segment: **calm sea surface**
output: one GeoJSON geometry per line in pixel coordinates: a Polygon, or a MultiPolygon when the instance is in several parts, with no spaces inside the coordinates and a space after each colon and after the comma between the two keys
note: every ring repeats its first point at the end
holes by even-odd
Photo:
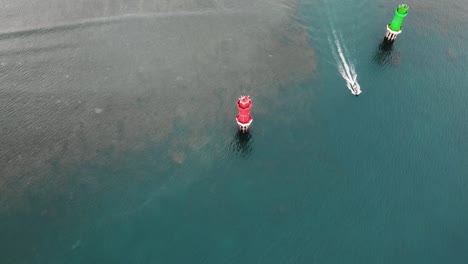
{"type": "Polygon", "coordinates": [[[390,50],[380,44],[399,1],[267,0],[117,0],[44,0],[39,3],[23,0],[7,0],[1,2],[0,31],[0,263],[214,263],[323,263],[468,263],[468,11],[468,1],[412,0],[402,33],[390,50]],[[237,97],[247,93],[253,98],[253,124],[248,135],[238,135],[235,121],[237,97]],[[352,95],[342,74],[356,78],[363,93],[358,97],[352,95]]]}

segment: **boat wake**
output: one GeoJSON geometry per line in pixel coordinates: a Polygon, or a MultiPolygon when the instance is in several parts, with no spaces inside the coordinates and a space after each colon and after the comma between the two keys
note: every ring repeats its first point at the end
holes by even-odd
{"type": "Polygon", "coordinates": [[[357,81],[357,75],[353,64],[348,62],[345,57],[343,50],[348,54],[349,54],[344,44],[340,44],[343,43],[341,35],[339,39],[334,29],[332,32],[334,40],[333,42],[329,37],[330,46],[333,47],[332,51],[335,59],[337,63],[338,70],[341,75],[346,82],[346,86],[351,92],[353,94],[357,96],[361,93],[361,89],[359,84],[357,81]],[[340,41],[341,38],[341,43],[340,41]]]}

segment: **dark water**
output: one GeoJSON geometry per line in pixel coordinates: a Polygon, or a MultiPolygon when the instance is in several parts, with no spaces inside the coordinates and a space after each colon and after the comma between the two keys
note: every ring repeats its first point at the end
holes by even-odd
{"type": "Polygon", "coordinates": [[[378,48],[398,1],[327,1],[261,0],[93,1],[49,0],[34,4],[27,1],[4,1],[1,11],[0,40],[0,263],[466,263],[468,256],[468,119],[467,63],[468,3],[413,0],[401,34],[390,51],[378,48]],[[249,135],[238,135],[235,120],[235,101],[240,94],[252,95],[254,122],[249,135]],[[339,72],[333,31],[337,35],[347,61],[355,68],[362,93],[359,97],[352,96],[339,72]]]}

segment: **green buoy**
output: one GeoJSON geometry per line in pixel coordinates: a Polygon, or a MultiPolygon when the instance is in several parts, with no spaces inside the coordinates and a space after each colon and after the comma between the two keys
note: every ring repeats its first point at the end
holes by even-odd
{"type": "Polygon", "coordinates": [[[387,31],[385,37],[386,40],[392,42],[396,40],[398,33],[399,35],[402,31],[402,24],[404,20],[408,13],[409,8],[407,4],[402,4],[398,6],[399,7],[395,10],[395,14],[393,19],[390,24],[387,25],[387,31]]]}

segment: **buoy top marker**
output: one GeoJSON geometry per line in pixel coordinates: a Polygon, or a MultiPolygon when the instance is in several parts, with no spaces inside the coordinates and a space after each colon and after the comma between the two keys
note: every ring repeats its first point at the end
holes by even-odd
{"type": "Polygon", "coordinates": [[[238,106],[244,109],[247,108],[251,106],[252,102],[249,96],[241,96],[241,99],[240,97],[238,104],[240,105],[238,106]]]}
{"type": "Polygon", "coordinates": [[[394,31],[397,32],[401,30],[402,28],[402,24],[404,20],[405,17],[407,16],[409,7],[408,6],[407,4],[401,4],[395,11],[395,15],[391,23],[389,24],[389,28],[394,31]]]}

